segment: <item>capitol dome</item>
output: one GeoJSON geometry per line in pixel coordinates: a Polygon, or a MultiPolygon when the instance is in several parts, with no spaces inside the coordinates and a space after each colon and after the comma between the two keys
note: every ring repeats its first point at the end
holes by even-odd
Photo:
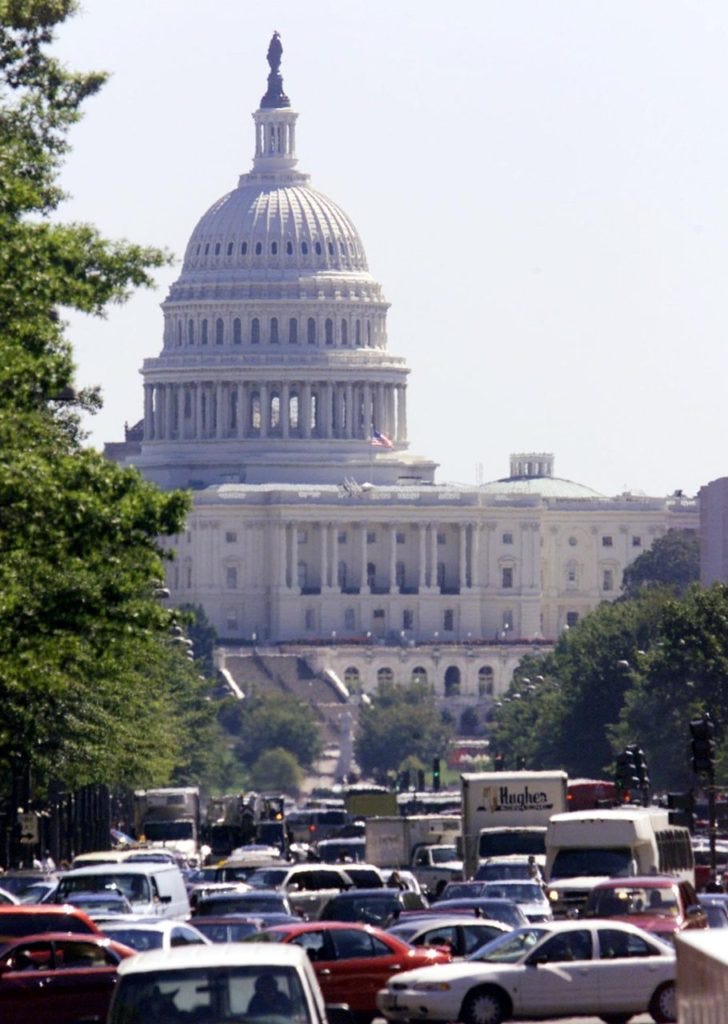
{"type": "Polygon", "coordinates": [[[549,453],[518,453],[510,456],[510,473],[509,477],[482,484],[479,489],[481,493],[497,498],[537,497],[542,499],[587,500],[603,499],[605,496],[584,484],[553,476],[554,456],[549,453]]]}
{"type": "Polygon", "coordinates": [[[280,73],[282,46],[276,32],[268,49],[268,87],[254,116],[253,168],[239,177],[238,186],[209,207],[191,233],[180,274],[163,303],[164,329],[162,353],[144,362],[145,408],[139,467],[160,486],[197,488],[229,483],[362,483],[384,484],[433,482],[435,463],[408,454],[406,415],[407,366],[404,359],[387,351],[387,303],[378,282],[369,273],[365,251],[355,226],[339,205],[310,186],[309,176],[298,169],[295,147],[297,114],[291,108],[280,73]]]}

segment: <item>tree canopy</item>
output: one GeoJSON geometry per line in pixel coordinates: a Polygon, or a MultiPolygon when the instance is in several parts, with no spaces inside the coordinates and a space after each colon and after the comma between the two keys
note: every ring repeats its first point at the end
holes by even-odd
{"type": "Polygon", "coordinates": [[[355,756],[363,774],[385,784],[390,774],[395,773],[408,758],[415,758],[423,764],[431,763],[433,756],[443,756],[454,731],[452,725],[446,723],[437,708],[432,689],[417,682],[401,684],[387,682],[380,683],[376,694],[369,703],[361,703],[358,730],[355,742],[355,756]]]}
{"type": "Polygon", "coordinates": [[[303,768],[309,768],[322,752],[323,746],[320,727],[310,704],[283,694],[263,694],[252,688],[248,693],[246,688],[247,695],[244,701],[228,705],[223,713],[222,722],[230,734],[236,738],[235,748],[236,756],[245,767],[250,768],[271,748],[281,748],[289,752],[303,768]]]}
{"type": "Polygon", "coordinates": [[[649,549],[644,552],[624,569],[622,584],[623,596],[629,599],[637,597],[643,587],[663,586],[676,595],[683,595],[691,583],[698,582],[700,575],[700,546],[697,534],[688,530],[673,530],[668,531],[665,535],[656,539],[649,549]]]}
{"type": "Polygon", "coordinates": [[[82,102],[102,86],[104,75],[69,72],[48,53],[55,29],[75,8],[71,0],[0,0],[0,463],[0,766],[0,780],[7,788],[21,773],[40,793],[52,778],[71,786],[92,782],[161,783],[180,773],[190,778],[205,769],[204,749],[217,730],[198,669],[170,639],[175,612],[164,609],[155,595],[164,571],[158,537],[180,532],[190,503],[185,493],[162,494],[133,470],[119,468],[83,445],[79,413],[99,408],[97,391],[76,393],[71,345],[61,313],[67,308],[101,316],[110,303],[122,301],[133,287],[153,284],[152,271],[168,259],[162,251],[104,239],[90,224],[61,224],[54,218],[62,196],[55,179],[68,146],[67,131],[79,119],[82,102]]]}

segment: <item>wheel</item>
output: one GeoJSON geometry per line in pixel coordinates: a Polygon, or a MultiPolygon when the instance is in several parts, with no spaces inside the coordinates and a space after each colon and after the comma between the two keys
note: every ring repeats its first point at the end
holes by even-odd
{"type": "Polygon", "coordinates": [[[604,1014],[600,1019],[606,1024],[627,1024],[633,1015],[631,1014],[604,1014]]]}
{"type": "Polygon", "coordinates": [[[650,1002],[648,1009],[649,1013],[657,1024],[671,1024],[677,1020],[676,997],[675,985],[674,982],[666,982],[657,989],[650,1002]]]}
{"type": "Polygon", "coordinates": [[[484,987],[471,991],[464,999],[459,1020],[464,1024],[501,1024],[507,1015],[507,1007],[503,996],[497,989],[490,987],[484,987]]]}

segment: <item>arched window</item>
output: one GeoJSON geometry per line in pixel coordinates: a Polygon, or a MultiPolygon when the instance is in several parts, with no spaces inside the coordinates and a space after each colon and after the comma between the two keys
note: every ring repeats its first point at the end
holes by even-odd
{"type": "Polygon", "coordinates": [[[296,344],[298,340],[298,333],[297,329],[298,325],[298,322],[296,318],[289,318],[289,336],[288,340],[290,344],[296,344]]]}
{"type": "Polygon", "coordinates": [[[291,431],[297,431],[299,424],[299,397],[297,392],[291,392],[289,399],[289,427],[291,431]]]}
{"type": "Polygon", "coordinates": [[[220,253],[221,246],[219,242],[215,244],[215,255],[219,255],[220,253]]]}
{"type": "Polygon", "coordinates": [[[201,325],[201,343],[206,346],[208,342],[208,323],[207,319],[203,319],[201,325]]]}
{"type": "Polygon", "coordinates": [[[190,318],[188,321],[188,344],[193,345],[195,340],[194,321],[190,318]]]}
{"type": "Polygon", "coordinates": [[[321,243],[317,241],[315,243],[315,253],[320,256],[322,254],[322,250],[321,243]]]}
{"type": "Polygon", "coordinates": [[[452,697],[460,695],[460,669],[456,666],[451,666],[446,669],[444,684],[445,696],[452,697]]]}
{"type": "Polygon", "coordinates": [[[277,344],[279,341],[278,320],[277,317],[272,317],[270,323],[270,343],[277,344]]]}
{"type": "Polygon", "coordinates": [[[367,336],[367,346],[370,347],[372,346],[372,338],[371,323],[368,319],[366,322],[367,336]]]}
{"type": "Polygon", "coordinates": [[[378,670],[377,675],[377,684],[388,684],[394,682],[394,677],[392,669],[388,667],[383,667],[378,670]]]}
{"type": "Polygon", "coordinates": [[[233,242],[229,242],[227,246],[227,254],[228,256],[232,255],[234,246],[233,242]]]}
{"type": "Polygon", "coordinates": [[[491,666],[485,665],[478,670],[478,693],[479,697],[492,696],[494,687],[493,678],[493,670],[491,666]]]}
{"type": "Polygon", "coordinates": [[[277,255],[278,248],[278,244],[275,240],[271,244],[271,254],[273,255],[277,255]]]}
{"type": "Polygon", "coordinates": [[[309,247],[307,242],[302,240],[301,245],[301,249],[302,255],[307,255],[309,250],[309,247]]]}
{"type": "Polygon", "coordinates": [[[316,344],[316,322],[313,317],[309,317],[307,323],[307,340],[309,344],[316,344]]]}
{"type": "Polygon", "coordinates": [[[242,338],[241,322],[240,318],[235,318],[233,322],[233,342],[236,344],[241,344],[242,338]]]}
{"type": "Polygon", "coordinates": [[[224,321],[219,317],[216,321],[216,344],[222,345],[224,340],[224,321]]]}
{"type": "Polygon", "coordinates": [[[353,666],[350,666],[345,669],[344,676],[344,681],[345,685],[350,692],[357,692],[361,687],[361,679],[359,669],[353,666]]]}
{"type": "Polygon", "coordinates": [[[411,679],[414,684],[426,685],[428,681],[427,670],[421,666],[416,666],[412,671],[411,679]]]}
{"type": "Polygon", "coordinates": [[[330,240],[327,245],[329,255],[332,256],[334,255],[334,248],[333,244],[330,240]]]}
{"type": "Polygon", "coordinates": [[[242,242],[241,245],[241,254],[246,256],[248,248],[248,243],[246,242],[242,242]]]}
{"type": "Polygon", "coordinates": [[[258,241],[255,245],[255,255],[261,255],[262,251],[262,243],[258,241]]]}
{"type": "Polygon", "coordinates": [[[260,341],[260,322],[258,318],[253,318],[251,325],[251,344],[258,344],[260,341]]]}
{"type": "Polygon", "coordinates": [[[250,400],[250,428],[254,431],[260,431],[261,425],[261,410],[260,395],[258,391],[251,393],[250,400]]]}
{"type": "Polygon", "coordinates": [[[270,428],[273,432],[280,428],[280,398],[278,393],[273,393],[271,397],[270,406],[270,428]]]}
{"type": "Polygon", "coordinates": [[[334,345],[333,328],[333,321],[328,317],[325,322],[325,345],[334,345]]]}
{"type": "Polygon", "coordinates": [[[289,240],[286,244],[286,251],[287,255],[292,255],[293,253],[293,243],[289,240]]]}

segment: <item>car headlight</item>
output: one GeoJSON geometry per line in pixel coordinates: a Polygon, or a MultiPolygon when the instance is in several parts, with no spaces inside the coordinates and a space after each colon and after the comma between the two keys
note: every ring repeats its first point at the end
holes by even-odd
{"type": "Polygon", "coordinates": [[[554,902],[559,899],[559,892],[555,890],[548,890],[547,894],[550,901],[554,902]]]}
{"type": "Polygon", "coordinates": [[[425,981],[416,983],[412,986],[413,990],[426,992],[449,991],[450,989],[450,984],[446,982],[428,981],[425,981]]]}

